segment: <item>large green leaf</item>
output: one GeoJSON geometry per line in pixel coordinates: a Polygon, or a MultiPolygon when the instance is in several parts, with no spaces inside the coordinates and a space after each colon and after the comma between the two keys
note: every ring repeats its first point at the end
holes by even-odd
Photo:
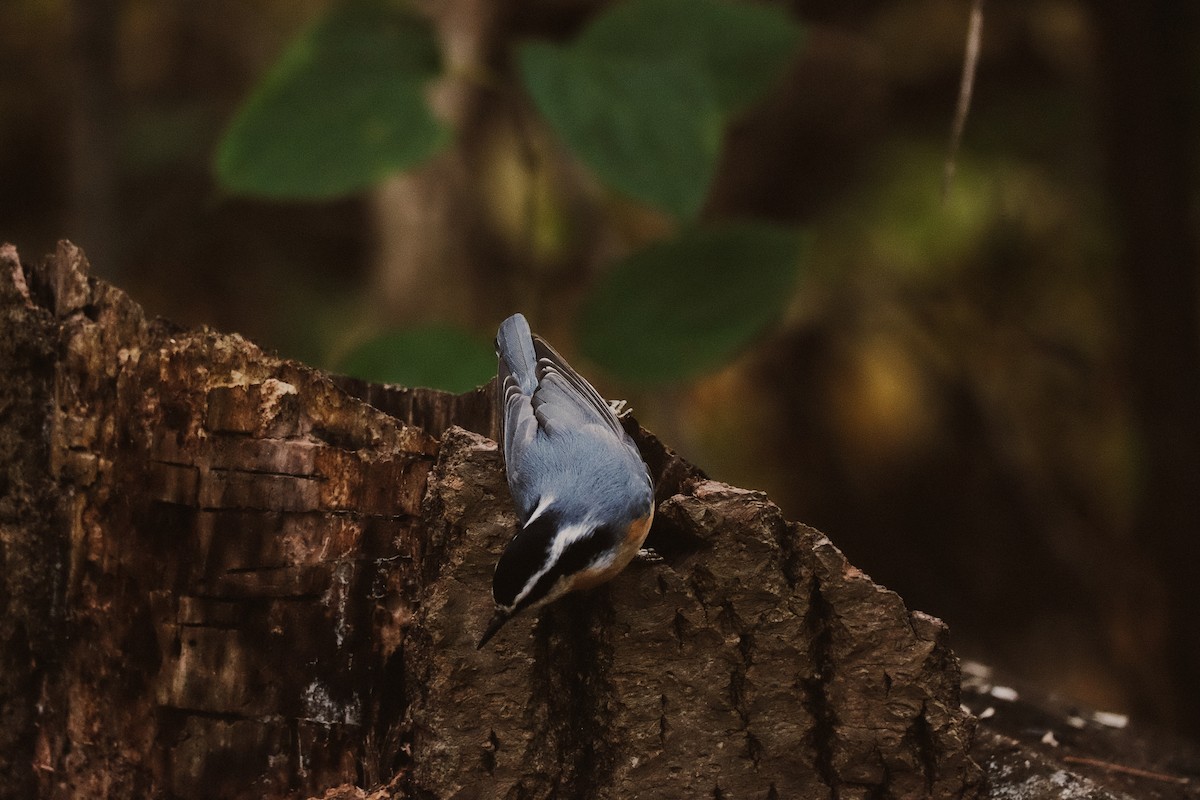
{"type": "Polygon", "coordinates": [[[661,58],[665,55],[683,59],[709,81],[723,112],[735,112],[756,100],[781,73],[795,53],[801,39],[801,30],[783,7],[727,2],[723,0],[630,0],[615,5],[586,29],[577,42],[579,49],[607,58],[617,55],[661,58]]]}
{"type": "Polygon", "coordinates": [[[561,48],[542,43],[530,43],[520,51],[520,66],[529,94],[560,137],[605,183],[635,198],[683,217],[693,217],[702,203],[719,155],[722,119],[707,81],[686,61],[667,57],[607,56],[573,48],[561,48]]]}
{"type": "Polygon", "coordinates": [[[701,207],[716,168],[723,128],[729,117],[760,96],[780,74],[797,47],[801,32],[783,10],[715,0],[628,0],[605,11],[571,45],[560,47],[531,42],[518,52],[522,78],[537,107],[566,145],[610,187],[687,220],[694,217],[701,207]]]}
{"type": "Polygon", "coordinates": [[[424,98],[425,85],[440,72],[440,59],[429,23],[382,0],[357,0],[337,7],[291,44],[233,120],[217,151],[216,168],[220,183],[233,192],[275,198],[310,199],[334,197],[365,188],[394,172],[414,166],[437,151],[449,139],[447,131],[431,115],[424,98]]]}
{"type": "Polygon", "coordinates": [[[455,328],[435,325],[418,328],[393,331],[365,343],[345,358],[339,368],[347,374],[375,382],[397,384],[409,387],[427,387],[458,393],[466,391],[486,382],[495,374],[496,366],[495,354],[489,345],[455,328]]]}
{"type": "Polygon", "coordinates": [[[777,320],[788,302],[798,273],[803,241],[799,233],[761,223],[740,223],[713,229],[689,229],[673,240],[656,244],[632,255],[610,272],[588,299],[580,321],[579,340],[584,354],[624,380],[645,384],[684,380],[720,366],[777,320]]]}

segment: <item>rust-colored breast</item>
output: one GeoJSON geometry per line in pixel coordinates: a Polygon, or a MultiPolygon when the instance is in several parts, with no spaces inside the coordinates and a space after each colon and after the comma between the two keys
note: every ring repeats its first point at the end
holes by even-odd
{"type": "Polygon", "coordinates": [[[611,564],[604,568],[580,573],[572,583],[571,589],[575,590],[591,588],[607,581],[614,577],[631,561],[643,544],[651,527],[654,511],[652,506],[649,514],[632,522],[629,527],[615,559],[611,564]]]}

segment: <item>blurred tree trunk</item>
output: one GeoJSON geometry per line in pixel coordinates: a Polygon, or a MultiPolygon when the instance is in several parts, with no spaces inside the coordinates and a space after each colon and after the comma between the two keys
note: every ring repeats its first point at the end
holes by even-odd
{"type": "Polygon", "coordinates": [[[0,598],[5,605],[0,692],[0,797],[308,797],[336,787],[331,796],[472,797],[975,797],[981,771],[968,756],[974,721],[960,706],[959,670],[942,622],[906,608],[898,596],[874,584],[817,531],[790,522],[762,495],[711,482],[629,421],[657,482],[659,511],[651,541],[663,560],[636,564],[610,585],[513,622],[482,652],[473,645],[491,610],[489,572],[516,523],[491,431],[490,390],[453,396],[342,382],[369,406],[312,369],[270,357],[242,338],[151,321],[121,291],[88,277],[83,253],[66,243],[38,268],[25,269],[9,245],[0,252],[0,347],[9,358],[0,403],[0,452],[8,460],[0,490],[0,598]]]}
{"type": "MultiPolygon", "coordinates": [[[[430,97],[435,113],[456,132],[453,145],[419,169],[387,179],[370,194],[370,206],[375,246],[371,266],[372,298],[384,324],[447,320],[475,330],[519,306],[545,330],[565,325],[564,314],[598,268],[629,246],[605,205],[605,194],[549,131],[514,76],[512,43],[533,37],[562,38],[575,33],[607,0],[573,0],[567,3],[543,0],[451,0],[429,6],[447,64],[447,74],[433,85],[430,97]]],[[[662,229],[655,214],[652,228],[662,229]]]]}
{"type": "Polygon", "coordinates": [[[386,320],[451,321],[469,328],[477,325],[489,298],[482,286],[496,286],[500,282],[479,280],[475,272],[495,266],[495,262],[478,256],[482,231],[478,191],[465,160],[465,151],[478,144],[479,124],[469,124],[479,116],[487,93],[478,76],[485,74],[490,53],[494,49],[499,15],[505,4],[484,0],[453,0],[435,5],[433,17],[450,74],[438,81],[430,97],[440,119],[461,134],[453,147],[416,171],[387,178],[371,195],[376,247],[373,263],[373,295],[386,320]]]}
{"type": "Polygon", "coordinates": [[[1117,638],[1130,663],[1157,661],[1150,653],[1163,653],[1170,686],[1147,684],[1143,704],[1192,734],[1200,733],[1200,604],[1196,590],[1200,585],[1200,242],[1197,237],[1197,157],[1200,140],[1200,59],[1195,41],[1200,37],[1200,4],[1159,0],[1137,3],[1104,0],[1095,4],[1105,82],[1100,101],[1106,104],[1110,184],[1118,234],[1123,239],[1119,257],[1124,308],[1126,375],[1137,435],[1138,502],[1132,545],[1150,556],[1164,585],[1168,618],[1164,628],[1145,618],[1144,597],[1155,592],[1132,579],[1124,590],[1127,602],[1117,638]]]}

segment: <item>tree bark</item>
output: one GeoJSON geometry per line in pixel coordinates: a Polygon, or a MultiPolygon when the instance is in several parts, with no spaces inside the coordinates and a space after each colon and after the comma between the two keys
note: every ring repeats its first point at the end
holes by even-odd
{"type": "Polygon", "coordinates": [[[490,572],[516,523],[495,445],[487,387],[459,397],[338,380],[265,354],[243,338],[151,320],[122,292],[89,277],[83,253],[67,242],[38,268],[23,267],[10,245],[0,252],[0,346],[6,378],[0,390],[0,600],[3,604],[0,691],[0,797],[415,797],[420,798],[975,797],[982,772],[969,757],[974,721],[960,704],[959,670],[942,622],[915,611],[859,571],[818,531],[787,521],[764,495],[711,481],[628,420],[656,479],[659,507],[650,543],[659,557],[638,561],[611,583],[514,621],[482,652],[473,646],[491,612],[490,572]]]}

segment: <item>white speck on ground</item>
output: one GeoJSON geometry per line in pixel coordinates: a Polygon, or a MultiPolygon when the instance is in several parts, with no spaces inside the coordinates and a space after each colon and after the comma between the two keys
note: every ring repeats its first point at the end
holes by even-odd
{"type": "Polygon", "coordinates": [[[989,693],[993,697],[999,700],[1011,702],[1016,701],[1019,697],[1018,691],[1010,687],[997,685],[992,687],[989,693]]]}
{"type": "Polygon", "coordinates": [[[1099,724],[1113,728],[1122,729],[1127,726],[1129,719],[1127,715],[1112,712],[1100,711],[1096,711],[1092,713],[1092,719],[1099,724]]]}

